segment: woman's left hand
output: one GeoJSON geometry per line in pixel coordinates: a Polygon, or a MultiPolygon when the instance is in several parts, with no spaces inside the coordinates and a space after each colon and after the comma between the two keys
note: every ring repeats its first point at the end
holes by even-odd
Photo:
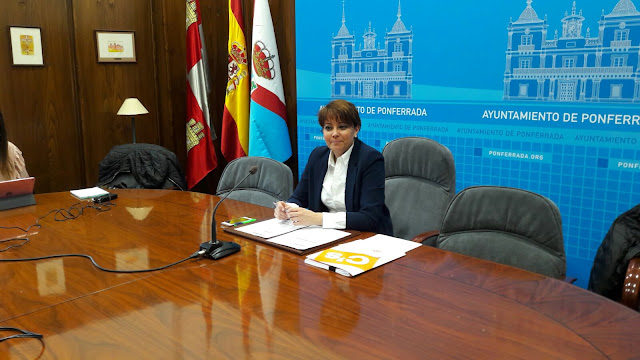
{"type": "Polygon", "coordinates": [[[300,208],[293,208],[291,207],[286,210],[289,218],[295,225],[322,225],[323,216],[321,212],[317,213],[307,209],[299,207],[300,208]]]}

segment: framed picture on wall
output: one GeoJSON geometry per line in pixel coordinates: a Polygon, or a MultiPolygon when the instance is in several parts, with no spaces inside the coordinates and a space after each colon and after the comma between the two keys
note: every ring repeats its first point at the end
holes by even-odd
{"type": "Polygon", "coordinates": [[[42,42],[41,33],[41,29],[37,27],[24,27],[10,26],[9,29],[13,65],[20,66],[44,66],[43,57],[42,42]]]}
{"type": "Polygon", "coordinates": [[[95,30],[96,40],[97,58],[98,62],[136,62],[135,39],[135,33],[132,31],[111,31],[95,30]]]}

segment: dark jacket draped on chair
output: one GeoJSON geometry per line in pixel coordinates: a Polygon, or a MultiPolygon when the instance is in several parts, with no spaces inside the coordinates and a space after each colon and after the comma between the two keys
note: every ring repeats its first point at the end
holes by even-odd
{"type": "Polygon", "coordinates": [[[175,154],[164,147],[152,144],[139,144],[132,144],[118,145],[112,148],[99,165],[99,173],[98,186],[105,186],[109,188],[145,188],[149,189],[178,188],[185,191],[187,187],[184,175],[175,154]]]}
{"type": "Polygon", "coordinates": [[[594,260],[589,282],[588,289],[613,300],[619,301],[621,297],[622,289],[625,276],[629,262],[632,258],[640,256],[640,204],[636,206],[619,216],[614,222],[603,240],[594,260]]]}

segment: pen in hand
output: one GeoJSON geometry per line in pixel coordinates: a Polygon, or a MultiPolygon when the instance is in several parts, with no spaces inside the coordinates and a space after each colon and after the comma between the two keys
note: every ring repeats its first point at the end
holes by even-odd
{"type": "Polygon", "coordinates": [[[280,220],[289,220],[289,218],[286,210],[287,208],[286,204],[284,202],[280,201],[281,202],[274,202],[275,207],[274,212],[274,217],[280,220]]]}

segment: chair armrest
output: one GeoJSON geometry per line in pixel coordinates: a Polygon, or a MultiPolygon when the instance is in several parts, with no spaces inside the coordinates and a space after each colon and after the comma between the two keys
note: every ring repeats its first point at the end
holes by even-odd
{"type": "Polygon", "coordinates": [[[435,239],[439,234],[439,230],[434,230],[425,232],[422,233],[417,235],[410,240],[414,242],[419,242],[424,244],[426,245],[435,246],[435,239]],[[430,243],[423,243],[428,240],[432,240],[428,242],[430,243]],[[429,238],[434,238],[432,239],[429,238]]]}
{"type": "Polygon", "coordinates": [[[624,281],[621,298],[621,303],[635,310],[639,310],[638,303],[638,296],[640,289],[640,258],[632,258],[629,263],[624,281]]]}

